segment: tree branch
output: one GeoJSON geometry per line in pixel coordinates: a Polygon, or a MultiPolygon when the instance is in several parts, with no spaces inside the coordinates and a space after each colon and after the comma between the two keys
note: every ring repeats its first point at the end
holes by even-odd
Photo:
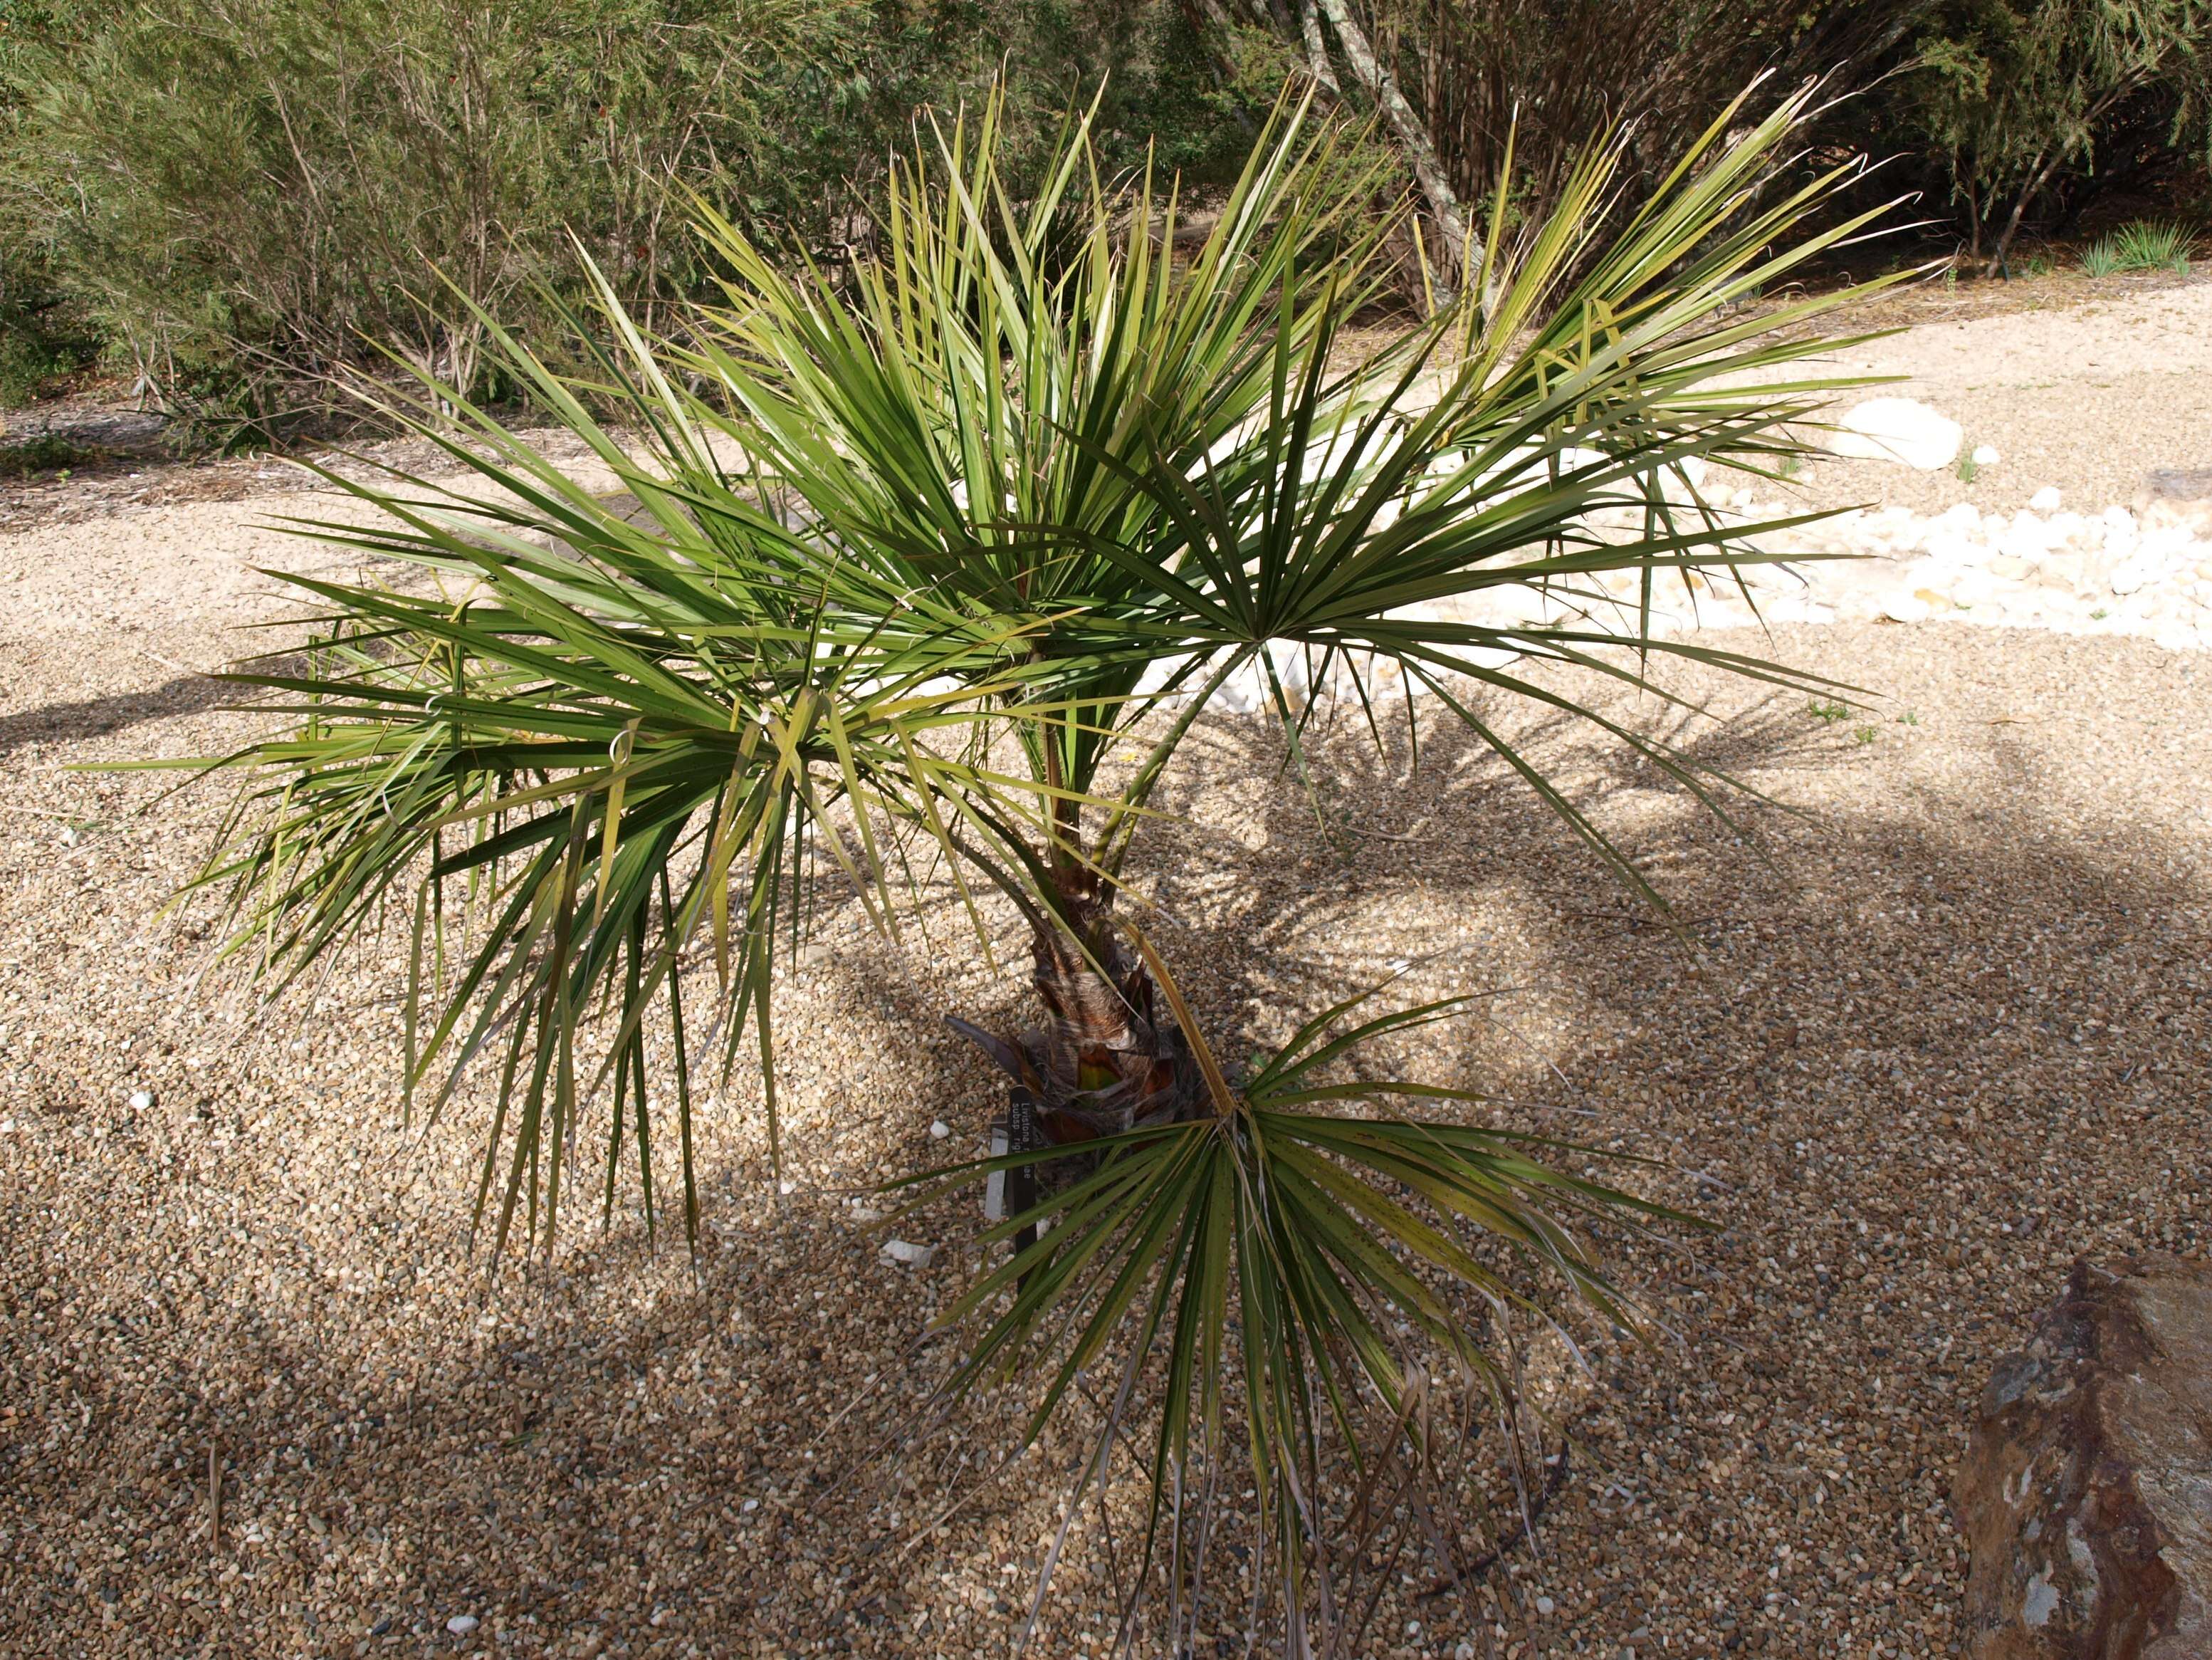
{"type": "Polygon", "coordinates": [[[1366,35],[1351,15],[1346,0],[1318,0],[1336,33],[1353,76],[1376,100],[1407,154],[1447,249],[1441,263],[1447,272],[1454,272],[1470,243],[1468,219],[1448,179],[1429,128],[1402,94],[1394,76],[1378,60],[1366,35]]]}

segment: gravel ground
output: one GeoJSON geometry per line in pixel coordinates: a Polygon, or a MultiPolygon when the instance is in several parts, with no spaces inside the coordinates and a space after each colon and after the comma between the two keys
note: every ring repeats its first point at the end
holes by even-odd
{"type": "Polygon", "coordinates": [[[1887,462],[1831,460],[1814,467],[1806,481],[1810,499],[1822,507],[1874,502],[1932,516],[1964,502],[1985,513],[2014,513],[2046,486],[2062,491],[2069,506],[2092,517],[2107,506],[2139,507],[2150,470],[2212,467],[2212,275],[2161,279],[2160,286],[2128,289],[2063,274],[2021,286],[2017,305],[1993,313],[1981,310],[1989,287],[1947,307],[1940,286],[1917,289],[1909,308],[1871,314],[1868,325],[1913,325],[1839,356],[1837,366],[1850,372],[1911,377],[1908,384],[1868,389],[1863,397],[1905,396],[1927,402],[1962,425],[1966,451],[1991,444],[2001,459],[1964,481],[1950,468],[1922,474],[1887,462]]]}
{"type": "MultiPolygon", "coordinates": [[[[0,1651],[30,1655],[1003,1653],[1058,1510],[1072,1444],[1051,1438],[1008,1477],[980,1480],[1006,1429],[988,1404],[896,1455],[945,1357],[913,1342],[973,1262],[953,1214],[932,1219],[930,1267],[892,1266],[848,1201],[866,1185],[968,1149],[991,1111],[992,1085],[936,1017],[1010,1018],[1015,999],[949,925],[932,957],[891,958],[846,921],[782,999],[791,1195],[771,1191],[753,1091],[735,1087],[702,1115],[706,1250],[649,1251],[629,1193],[607,1231],[578,1219],[544,1268],[485,1279],[465,1250],[473,1115],[410,1137],[395,1122],[399,939],[260,1022],[219,976],[192,991],[204,922],[155,914],[202,851],[218,803],[148,775],[68,772],[76,763],[217,751],[251,727],[191,672],[241,649],[233,625],[270,614],[254,562],[315,567],[324,556],[260,527],[288,499],[182,504],[0,540],[9,679],[0,696],[0,1651]]],[[[2212,901],[2212,660],[2142,642],[1927,624],[1778,629],[1771,652],[1888,695],[1841,720],[1692,673],[1684,689],[1740,719],[1692,734],[1704,754],[1801,812],[1757,814],[1764,862],[1687,802],[1576,736],[1510,715],[1674,899],[1691,942],[1652,926],[1496,763],[1438,736],[1413,779],[1346,731],[1321,747],[1333,849],[1256,727],[1214,718],[1149,860],[1173,952],[1216,1030],[1261,1038],[1411,958],[1410,992],[1492,991],[1488,1015],[1407,1050],[1405,1065],[1496,1091],[1501,1119],[1668,1161],[1642,1185],[1723,1225],[1682,1253],[1629,1249],[1619,1264],[1679,1335],[1650,1353],[1582,1330],[1595,1376],[1548,1393],[1573,1449],[1536,1534],[1476,1586],[1432,1595],[1423,1564],[1388,1561],[1362,1655],[1954,1653],[1962,1567],[1943,1500],[1980,1382],[2079,1254],[2203,1247],[2212,901]]],[[[1097,1655],[1111,1617],[1102,1540],[1079,1529],[1034,1652],[1097,1655]]],[[[1486,1445],[1464,1537],[1510,1536],[1510,1498],[1486,1445]]]]}

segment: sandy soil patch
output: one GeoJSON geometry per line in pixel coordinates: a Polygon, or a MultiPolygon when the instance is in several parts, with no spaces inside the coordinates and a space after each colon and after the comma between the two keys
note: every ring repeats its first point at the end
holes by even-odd
{"type": "Polygon", "coordinates": [[[2020,510],[2040,489],[2056,488],[2072,509],[2093,517],[2108,506],[2137,506],[2151,469],[2212,467],[2212,278],[2198,277],[2173,286],[2106,297],[2092,288],[2047,307],[1923,322],[1839,356],[1835,363],[1846,372],[1910,375],[1907,386],[1869,390],[1869,398],[1893,391],[1929,404],[1964,427],[1966,451],[1988,443],[2001,458],[1966,482],[1953,470],[1921,473],[1882,462],[1828,461],[1808,477],[1811,499],[1824,506],[1875,502],[1931,516],[1964,501],[1987,513],[2020,510]]]}
{"type": "MultiPolygon", "coordinates": [[[[154,914],[202,852],[219,802],[76,763],[221,750],[252,727],[193,672],[241,649],[234,625],[274,614],[258,562],[310,569],[326,556],[265,527],[291,498],[184,505],[0,540],[0,1645],[21,1654],[1002,1654],[1066,1481],[1062,1441],[981,1492],[975,1470],[1004,1433],[987,1411],[899,1458],[860,1456],[909,1426],[944,1358],[911,1345],[973,1262],[948,1211],[925,1270],[885,1263],[848,1198],[972,1143],[993,1107],[990,1081],[936,1018],[1015,1006],[951,927],[933,955],[889,956],[846,918],[783,998],[794,1192],[770,1191],[752,1091],[728,1091],[701,1123],[709,1239],[695,1275],[678,1247],[650,1258],[629,1190],[611,1229],[572,1225],[550,1268],[484,1283],[465,1257],[476,1107],[412,1140],[394,1125],[402,941],[361,958],[270,1023],[219,984],[185,995],[201,940],[154,914]],[[209,1535],[211,1453],[223,1525],[209,1535]]],[[[1491,992],[1488,1018],[1437,1032],[1406,1064],[1496,1091],[1501,1118],[1668,1161],[1649,1189],[1723,1225],[1684,1254],[1631,1250],[1620,1266],[1673,1322],[1680,1342],[1650,1354],[1592,1337],[1597,1383],[1565,1401],[1572,1450],[1539,1535],[1478,1584],[1435,1595],[1419,1561],[1391,1561],[1362,1654],[1950,1653],[1962,1568],[1943,1498],[1985,1370],[2082,1253],[2204,1247],[2206,1099],[2212,1085],[2212,658],[2127,642],[1933,625],[1780,629],[1773,654],[1888,694],[1875,711],[1837,718],[1693,673],[1684,686],[1736,720],[1697,736],[1703,751],[1802,813],[1758,812],[1764,864],[1690,805],[1580,739],[1512,715],[1674,898],[1692,943],[1653,927],[1499,766],[1446,738],[1425,745],[1419,772],[1342,730],[1322,748],[1331,844],[1255,726],[1222,717],[1146,864],[1206,1017],[1227,1032],[1275,1037],[1318,1004],[1414,961],[1408,993],[1491,992]]],[[[1036,1652],[1095,1656],[1111,1627],[1103,1539],[1079,1529],[1036,1652]]],[[[1463,1518],[1471,1551],[1508,1529],[1511,1506],[1497,1481],[1463,1518]]]]}

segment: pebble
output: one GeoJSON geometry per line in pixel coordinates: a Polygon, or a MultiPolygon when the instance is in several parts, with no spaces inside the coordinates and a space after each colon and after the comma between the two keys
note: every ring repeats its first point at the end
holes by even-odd
{"type": "Polygon", "coordinates": [[[1933,613],[1930,602],[1914,594],[1899,594],[1892,596],[1883,602],[1883,614],[1889,621],[1908,623],[1927,621],[1933,613]]]}
{"type": "Polygon", "coordinates": [[[2045,486],[2037,490],[2030,498],[2028,505],[2031,509],[2039,513],[2054,513],[2058,510],[2062,500],[2061,492],[2054,487],[2045,486]]]}
{"type": "Polygon", "coordinates": [[[1535,1608],[1540,1615],[1549,1616],[1555,1611],[1556,1604],[1548,1596],[1540,1596],[1536,1598],[1535,1608]]]}
{"type": "Polygon", "coordinates": [[[941,1140],[948,1139],[952,1133],[951,1125],[942,1119],[933,1121],[929,1128],[929,1134],[933,1139],[941,1140]]]}
{"type": "Polygon", "coordinates": [[[934,1255],[934,1247],[894,1238],[887,1242],[883,1248],[884,1255],[895,1262],[908,1266],[919,1268],[928,1266],[934,1255]]]}
{"type": "Polygon", "coordinates": [[[1978,468],[1997,465],[2001,458],[1999,451],[1993,445],[1983,444],[1977,447],[1972,453],[1972,459],[1978,468]]]}
{"type": "Polygon", "coordinates": [[[758,1510],[761,1502],[756,1498],[748,1498],[741,1506],[741,1513],[750,1514],[758,1510]]]}
{"type": "Polygon", "coordinates": [[[446,1628],[449,1633],[458,1636],[465,1636],[475,1631],[479,1624],[478,1619],[471,1614],[463,1614],[450,1618],[446,1623],[446,1628]]]}
{"type": "Polygon", "coordinates": [[[143,1087],[132,1091],[129,1097],[129,1105],[134,1110],[148,1110],[155,1104],[156,1098],[153,1091],[143,1087]]]}

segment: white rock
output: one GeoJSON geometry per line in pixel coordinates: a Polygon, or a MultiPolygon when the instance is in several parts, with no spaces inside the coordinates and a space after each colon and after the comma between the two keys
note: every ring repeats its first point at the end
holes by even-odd
{"type": "Polygon", "coordinates": [[[2154,642],[2160,648],[2170,650],[2195,650],[2201,643],[2201,630],[2185,622],[2175,621],[2161,624],[2154,634],[2154,642]]]}
{"type": "Polygon", "coordinates": [[[464,1636],[474,1632],[480,1623],[476,1616],[465,1614],[453,1616],[446,1622],[446,1629],[451,1633],[457,1636],[464,1636]]]}
{"type": "Polygon", "coordinates": [[[1553,1613],[1556,1606],[1553,1599],[1547,1596],[1540,1596],[1535,1602],[1536,1610],[1540,1615],[1548,1616],[1553,1613]]]}
{"type": "Polygon", "coordinates": [[[2030,497],[2028,507],[2038,513],[2055,513],[2059,509],[2062,499],[2060,491],[2054,487],[2046,486],[2039,489],[2030,497]]]}
{"type": "Polygon", "coordinates": [[[1835,611],[1831,605],[1807,597],[1792,595],[1776,600],[1768,606],[1766,613],[1770,619],[1778,623],[1814,624],[1827,624],[1835,621],[1835,611]]]}
{"type": "Polygon", "coordinates": [[[1704,488],[1707,473],[1707,464],[1701,457],[1689,456],[1682,459],[1675,466],[1662,470],[1660,481],[1662,496],[1670,502],[1684,505],[1704,498],[1704,488]]]}
{"type": "Polygon", "coordinates": [[[2159,574],[2160,565],[2152,559],[2139,555],[2124,560],[2112,569],[2106,582],[2110,592],[2118,596],[2133,595],[2143,588],[2159,574]]]}
{"type": "Polygon", "coordinates": [[[883,1248],[884,1255],[896,1262],[911,1267],[927,1267],[934,1256],[934,1247],[892,1238],[883,1248]]]}
{"type": "Polygon", "coordinates": [[[1454,1651],[1454,1660],[1475,1660],[1477,1651],[1474,1646],[1469,1642],[1463,1641],[1457,1645],[1454,1651]]]}
{"type": "Polygon", "coordinates": [[[1248,664],[1233,674],[1214,690],[1206,705],[1214,711],[1241,714],[1250,714],[1262,706],[1268,697],[1263,673],[1255,665],[1248,664]]]}
{"type": "Polygon", "coordinates": [[[1891,621],[1902,623],[1917,623],[1928,620],[1932,614],[1932,608],[1927,601],[1911,593],[1904,593],[1891,597],[1883,602],[1882,615],[1891,621]]]}
{"type": "Polygon", "coordinates": [[[129,1098],[129,1105],[134,1110],[145,1110],[152,1108],[155,1104],[155,1095],[151,1090],[141,1087],[131,1091],[129,1098]]]}
{"type": "Polygon", "coordinates": [[[1959,606],[1966,608],[1982,604],[1994,598],[1998,591],[1998,580],[1982,569],[1968,569],[1959,573],[1953,580],[1948,595],[1959,606]]]}
{"type": "Polygon", "coordinates": [[[1934,471],[1949,465],[1958,455],[1964,437],[1960,424],[1923,403],[1903,398],[1881,398],[1858,404],[1845,414],[1830,443],[1831,452],[1840,457],[1893,460],[1921,471],[1934,471]]]}
{"type": "Polygon", "coordinates": [[[929,1134],[933,1139],[940,1140],[948,1139],[952,1133],[951,1125],[940,1119],[933,1122],[929,1128],[929,1134]]]}
{"type": "Polygon", "coordinates": [[[779,1182],[778,1191],[782,1196],[790,1196],[797,1192],[797,1184],[795,1181],[787,1179],[779,1182]]]}
{"type": "Polygon", "coordinates": [[[759,1508],[760,1501],[757,1499],[746,1499],[741,1506],[741,1513],[750,1514],[759,1508]]]}
{"type": "Polygon", "coordinates": [[[1977,467],[1996,465],[2000,459],[2000,453],[1995,447],[1988,444],[1983,444],[1977,447],[1972,453],[1971,458],[1977,467]]]}

